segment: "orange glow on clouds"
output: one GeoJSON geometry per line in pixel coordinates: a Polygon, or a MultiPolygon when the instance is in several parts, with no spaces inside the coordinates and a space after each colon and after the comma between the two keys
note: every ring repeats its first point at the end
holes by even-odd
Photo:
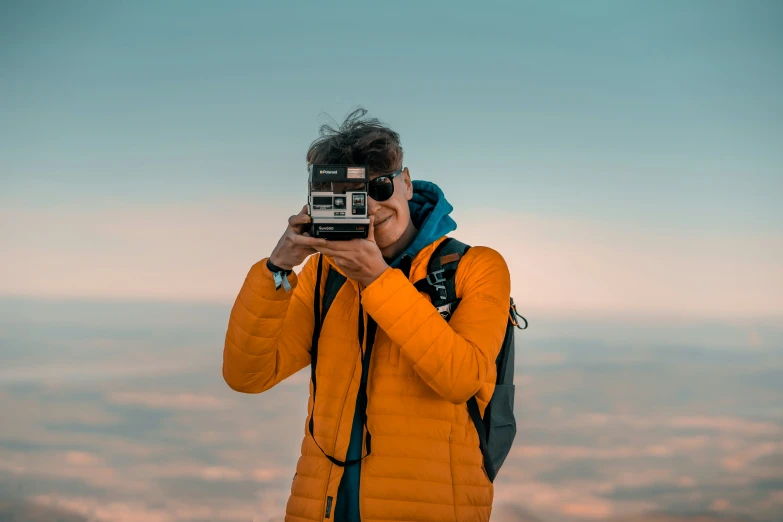
{"type": "MultiPolygon", "coordinates": [[[[503,215],[487,212],[480,215],[454,214],[459,227],[452,235],[470,244],[491,246],[503,254],[511,269],[513,297],[525,309],[544,311],[679,315],[686,316],[783,316],[783,274],[778,265],[783,256],[783,239],[777,237],[705,235],[632,229],[620,223],[604,224],[543,218],[527,214],[503,215]]],[[[0,294],[58,298],[81,297],[123,300],[127,299],[232,301],[251,265],[271,253],[290,215],[299,210],[267,205],[232,202],[158,207],[49,210],[0,209],[0,221],[11,225],[0,232],[0,249],[4,252],[0,282],[0,294]]]]}

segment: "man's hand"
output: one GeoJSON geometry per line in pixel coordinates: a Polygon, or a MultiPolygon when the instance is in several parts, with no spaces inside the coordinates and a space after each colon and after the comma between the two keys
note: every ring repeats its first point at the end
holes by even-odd
{"type": "Polygon", "coordinates": [[[284,269],[291,269],[300,264],[310,255],[316,253],[311,245],[307,243],[307,240],[314,240],[307,231],[312,220],[307,212],[307,205],[304,205],[299,214],[291,216],[288,220],[288,225],[285,231],[279,240],[270,257],[272,264],[284,269]]]}
{"type": "Polygon", "coordinates": [[[306,242],[311,244],[314,249],[333,258],[335,263],[348,277],[357,281],[366,287],[376,280],[389,266],[383,258],[382,254],[374,240],[374,216],[370,216],[369,234],[367,239],[356,238],[346,241],[331,241],[323,239],[309,238],[301,238],[306,242]]]}

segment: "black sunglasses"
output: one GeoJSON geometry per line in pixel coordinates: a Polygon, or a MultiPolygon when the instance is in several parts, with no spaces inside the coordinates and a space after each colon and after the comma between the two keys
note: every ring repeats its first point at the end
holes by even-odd
{"type": "Polygon", "coordinates": [[[368,195],[374,200],[379,202],[387,200],[394,194],[394,178],[403,172],[404,167],[389,174],[377,177],[370,181],[368,185],[368,195]]]}

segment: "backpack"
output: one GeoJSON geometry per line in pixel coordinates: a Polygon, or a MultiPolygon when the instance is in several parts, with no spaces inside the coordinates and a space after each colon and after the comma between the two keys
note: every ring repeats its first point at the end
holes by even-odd
{"type": "MultiPolygon", "coordinates": [[[[492,483],[510,451],[517,431],[514,413],[514,328],[527,329],[528,321],[518,313],[511,297],[505,337],[496,360],[497,378],[493,394],[482,418],[475,396],[470,398],[467,403],[468,411],[478,433],[484,464],[489,479],[492,483]],[[525,322],[525,326],[521,328],[519,319],[525,322]]],[[[429,260],[427,276],[413,284],[417,289],[430,295],[433,304],[444,319],[449,320],[461,300],[456,294],[454,279],[459,262],[470,246],[448,237],[436,247],[429,260]]],[[[321,258],[319,260],[314,300],[315,324],[311,363],[311,375],[315,388],[315,370],[317,359],[317,342],[323,320],[333,300],[345,281],[345,277],[333,270],[329,270],[324,291],[322,314],[319,292],[320,288],[321,258]]],[[[365,443],[369,454],[371,437],[368,431],[365,443]]],[[[325,453],[335,464],[342,465],[354,463],[337,461],[325,453]]],[[[310,432],[313,434],[311,415],[310,432]]]]}

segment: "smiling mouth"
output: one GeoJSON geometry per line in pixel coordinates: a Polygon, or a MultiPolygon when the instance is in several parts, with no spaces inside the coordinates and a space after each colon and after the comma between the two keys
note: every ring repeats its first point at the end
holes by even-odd
{"type": "Polygon", "coordinates": [[[390,218],[391,217],[388,217],[378,223],[373,226],[376,228],[377,228],[381,226],[387,222],[390,218]]]}

